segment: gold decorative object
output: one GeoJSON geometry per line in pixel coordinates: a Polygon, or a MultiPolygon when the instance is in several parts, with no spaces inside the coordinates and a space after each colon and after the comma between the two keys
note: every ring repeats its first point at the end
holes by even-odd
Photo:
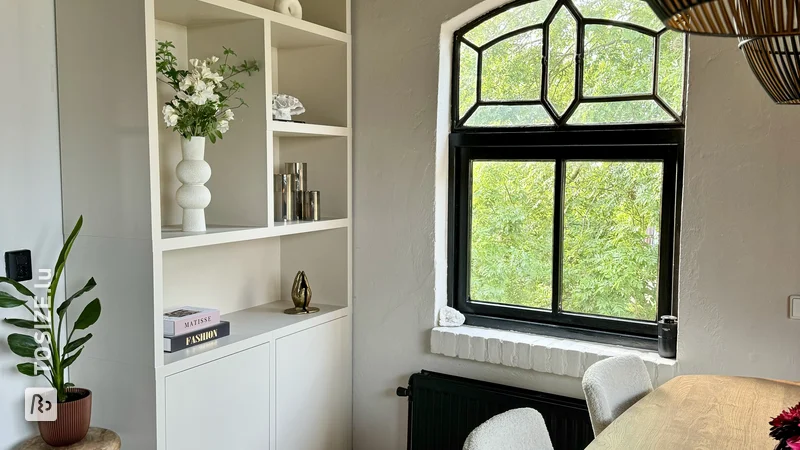
{"type": "Polygon", "coordinates": [[[667,27],[677,31],[698,34],[734,37],[757,37],[790,35],[800,33],[798,18],[800,7],[795,0],[645,0],[667,27]]]}
{"type": "Polygon", "coordinates": [[[299,271],[294,280],[291,292],[292,299],[295,306],[284,311],[284,313],[293,315],[298,314],[309,314],[319,312],[319,308],[310,306],[312,295],[312,291],[307,277],[304,271],[299,271]]]}
{"type": "Polygon", "coordinates": [[[743,51],[750,66],[762,86],[776,104],[800,104],[800,35],[788,36],[741,39],[738,47],[743,51]]]}

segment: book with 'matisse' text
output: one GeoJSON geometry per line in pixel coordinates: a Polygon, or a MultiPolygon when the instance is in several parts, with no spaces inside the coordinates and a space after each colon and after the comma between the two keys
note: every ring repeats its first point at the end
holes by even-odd
{"type": "Polygon", "coordinates": [[[170,309],[164,312],[164,336],[168,337],[186,334],[216,325],[220,323],[220,312],[216,309],[203,308],[184,306],[182,307],[170,309]]]}

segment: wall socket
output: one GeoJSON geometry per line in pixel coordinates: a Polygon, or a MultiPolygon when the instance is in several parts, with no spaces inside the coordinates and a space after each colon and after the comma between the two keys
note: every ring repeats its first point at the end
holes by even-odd
{"type": "Polygon", "coordinates": [[[800,320],[800,295],[793,295],[789,297],[789,317],[792,319],[800,320]]]}
{"type": "Polygon", "coordinates": [[[16,281],[27,281],[32,279],[32,267],[31,250],[18,250],[18,251],[5,252],[5,259],[6,277],[16,281]]]}

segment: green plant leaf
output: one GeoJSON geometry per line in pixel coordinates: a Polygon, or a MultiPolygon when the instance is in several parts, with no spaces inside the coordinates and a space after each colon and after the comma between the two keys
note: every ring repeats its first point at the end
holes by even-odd
{"type": "Polygon", "coordinates": [[[62,365],[62,369],[68,367],[75,362],[82,352],[84,348],[81,348],[81,349],[71,356],[67,358],[64,360],[62,365]]]}
{"type": "Polygon", "coordinates": [[[0,284],[5,283],[10,284],[21,294],[35,299],[35,295],[27,288],[23,285],[16,281],[9,278],[4,277],[0,277],[0,284]]]}
{"type": "Polygon", "coordinates": [[[91,278],[82,289],[78,291],[61,304],[58,308],[57,311],[59,318],[63,319],[63,317],[73,300],[79,297],[85,293],[91,291],[96,285],[94,278],[91,278]]]}
{"type": "Polygon", "coordinates": [[[52,289],[51,292],[51,297],[54,296],[56,290],[57,290],[60,277],[64,269],[64,266],[68,257],[75,240],[82,227],[83,221],[83,216],[81,215],[75,225],[71,233],[68,237],[63,246],[56,263],[54,274],[51,284],[52,289]]]}
{"type": "Polygon", "coordinates": [[[69,342],[65,347],[63,354],[66,355],[78,349],[91,339],[94,336],[90,333],[83,337],[74,341],[69,342]]]}
{"type": "Polygon", "coordinates": [[[40,346],[36,342],[32,336],[14,333],[9,335],[7,341],[12,352],[19,356],[24,357],[31,358],[35,357],[35,352],[40,346]]]}
{"type": "Polygon", "coordinates": [[[84,308],[74,325],[74,330],[84,330],[96,323],[100,316],[101,312],[101,305],[99,299],[94,299],[84,308]]]}
{"type": "Polygon", "coordinates": [[[91,291],[97,285],[93,277],[87,281],[87,282],[85,286],[70,297],[69,298],[68,300],[73,300],[79,297],[85,293],[91,291]]]}
{"type": "Polygon", "coordinates": [[[67,382],[69,383],[64,383],[64,388],[70,388],[75,387],[75,384],[73,383],[67,382]]]}
{"type": "Polygon", "coordinates": [[[29,320],[9,318],[7,318],[3,321],[11,325],[18,326],[16,327],[27,329],[35,329],[35,322],[29,320]]]}
{"type": "Polygon", "coordinates": [[[20,373],[31,377],[35,377],[41,375],[44,373],[40,371],[37,373],[35,364],[30,362],[26,363],[22,363],[17,365],[17,369],[20,373]]]}
{"type": "Polygon", "coordinates": [[[0,308],[14,308],[24,305],[28,302],[25,300],[18,299],[9,294],[5,292],[0,292],[0,308]]]}

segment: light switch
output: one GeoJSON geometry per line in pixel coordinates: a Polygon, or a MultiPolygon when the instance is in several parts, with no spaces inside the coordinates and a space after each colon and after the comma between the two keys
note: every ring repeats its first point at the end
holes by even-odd
{"type": "Polygon", "coordinates": [[[800,320],[800,295],[794,295],[789,297],[790,319],[796,319],[800,320]]]}
{"type": "Polygon", "coordinates": [[[27,281],[32,279],[32,273],[31,250],[19,250],[17,251],[5,252],[6,277],[16,281],[27,281]]]}

